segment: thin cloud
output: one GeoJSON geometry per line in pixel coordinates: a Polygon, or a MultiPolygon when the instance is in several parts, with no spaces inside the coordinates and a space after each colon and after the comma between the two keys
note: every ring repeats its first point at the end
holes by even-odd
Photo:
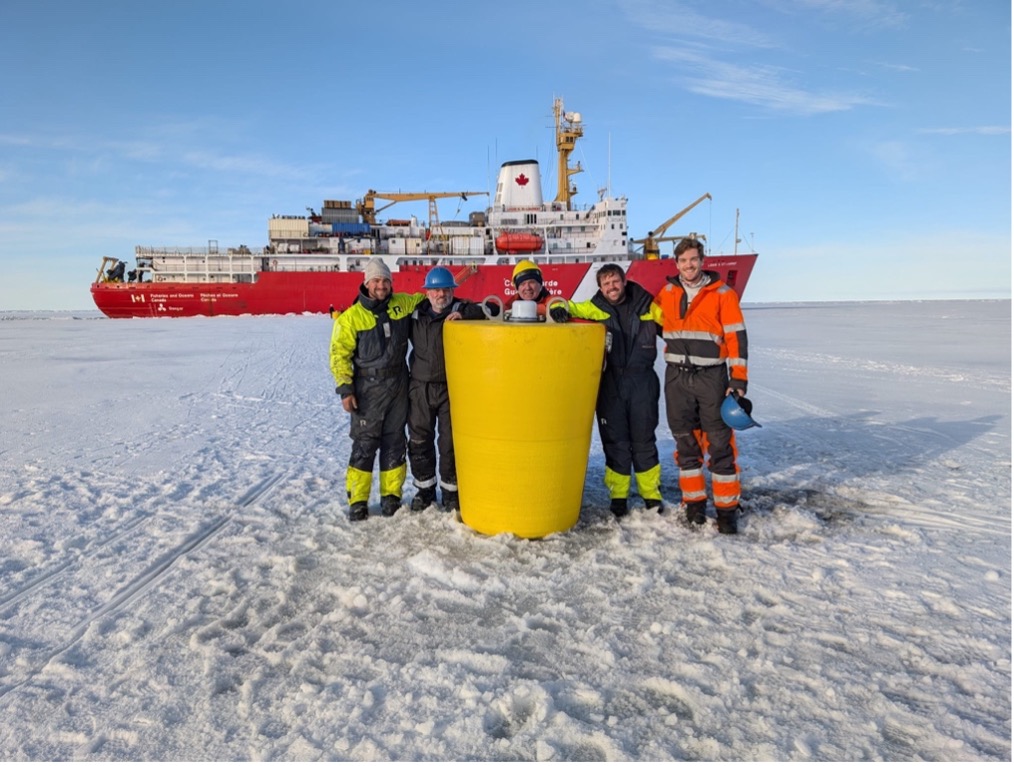
{"type": "Polygon", "coordinates": [[[896,3],[885,0],[772,0],[770,5],[787,14],[795,15],[801,13],[807,14],[818,12],[827,16],[844,17],[867,28],[901,27],[907,23],[908,16],[896,3]]]}
{"type": "Polygon", "coordinates": [[[779,43],[763,32],[746,24],[701,14],[684,3],[661,2],[657,0],[620,0],[619,6],[632,22],[652,32],[706,43],[712,45],[717,44],[724,48],[744,47],[765,49],[779,47],[779,43]]]}
{"type": "Polygon", "coordinates": [[[157,162],[165,159],[165,145],[158,142],[150,141],[125,141],[121,142],[104,142],[105,147],[128,159],[147,162],[157,162]]]}
{"type": "Polygon", "coordinates": [[[904,64],[897,64],[885,62],[872,62],[876,65],[884,69],[907,73],[913,73],[921,71],[919,68],[904,64]]]}
{"type": "Polygon", "coordinates": [[[28,147],[37,145],[35,141],[30,136],[7,134],[0,134],[0,145],[15,146],[21,146],[28,147]]]}
{"type": "Polygon", "coordinates": [[[227,155],[203,150],[195,151],[184,151],[180,156],[181,160],[191,167],[218,172],[237,173],[268,178],[281,178],[290,179],[297,176],[302,177],[308,174],[309,168],[295,168],[289,164],[275,162],[262,157],[246,155],[227,155]]]}
{"type": "Polygon", "coordinates": [[[60,151],[69,154],[74,168],[93,168],[94,172],[102,172],[112,164],[123,161],[150,164],[168,164],[175,167],[243,175],[267,179],[317,178],[321,171],[317,165],[298,166],[276,161],[257,155],[227,152],[216,148],[214,141],[200,141],[201,146],[194,146],[197,141],[188,141],[194,127],[184,125],[168,129],[161,125],[152,136],[120,140],[116,139],[96,139],[83,135],[38,135],[0,134],[0,145],[24,149],[60,151]]]}
{"type": "Polygon", "coordinates": [[[924,134],[945,135],[1003,135],[1010,134],[1011,130],[1010,126],[974,126],[972,127],[952,127],[930,128],[921,129],[919,132],[924,134]]]}
{"type": "Polygon", "coordinates": [[[685,64],[689,72],[680,77],[689,91],[703,95],[753,104],[777,111],[806,115],[845,111],[860,105],[877,104],[874,100],[866,96],[854,94],[812,92],[785,83],[785,69],[769,66],[739,66],[681,49],[659,48],[654,51],[657,59],[685,64]]]}
{"type": "Polygon", "coordinates": [[[61,210],[64,220],[75,220],[75,232],[78,222],[99,217],[120,215],[121,203],[107,203],[68,195],[50,196],[39,196],[26,200],[21,200],[13,204],[0,208],[0,218],[51,218],[54,210],[61,210]]]}
{"type": "MultiPolygon", "coordinates": [[[[794,82],[789,70],[754,60],[761,50],[775,51],[786,48],[782,42],[754,26],[709,16],[694,9],[689,2],[661,2],[657,0],[620,0],[620,6],[633,22],[658,35],[673,38],[680,42],[654,47],[652,53],[654,59],[678,66],[677,82],[690,92],[705,96],[749,104],[777,112],[808,115],[848,111],[858,106],[882,104],[868,95],[856,92],[807,89],[794,82]],[[733,53],[749,54],[752,60],[733,64],[733,53]]],[[[815,14],[847,14],[868,24],[875,20],[883,24],[898,24],[903,17],[892,5],[876,0],[774,0],[768,3],[769,8],[786,15],[815,14]]],[[[896,65],[901,71],[907,71],[903,65],[896,65]]]]}
{"type": "Polygon", "coordinates": [[[871,145],[869,149],[871,155],[897,180],[908,182],[916,181],[925,177],[932,172],[933,162],[915,147],[903,141],[883,141],[871,145]]]}

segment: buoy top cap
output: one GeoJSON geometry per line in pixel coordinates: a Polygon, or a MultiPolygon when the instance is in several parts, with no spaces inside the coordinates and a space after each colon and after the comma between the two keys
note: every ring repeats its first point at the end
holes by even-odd
{"type": "Polygon", "coordinates": [[[537,305],[535,301],[519,300],[512,303],[511,319],[521,321],[538,321],[537,305]]]}

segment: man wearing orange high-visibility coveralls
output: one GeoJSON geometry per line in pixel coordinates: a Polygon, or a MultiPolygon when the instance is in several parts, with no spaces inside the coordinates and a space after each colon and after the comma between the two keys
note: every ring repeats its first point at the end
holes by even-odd
{"type": "Polygon", "coordinates": [[[712,491],[719,533],[736,534],[741,490],[733,431],[721,418],[722,401],[733,390],[745,395],[747,384],[747,333],[737,294],[719,279],[719,274],[702,270],[704,248],[698,240],[685,237],[675,248],[678,276],[669,278],[654,300],[661,310],[666,366],[664,389],[668,422],[677,445],[676,458],[687,521],[692,524],[704,524],[707,495],[703,466],[702,431],[710,458],[708,467],[712,477],[712,491]]]}

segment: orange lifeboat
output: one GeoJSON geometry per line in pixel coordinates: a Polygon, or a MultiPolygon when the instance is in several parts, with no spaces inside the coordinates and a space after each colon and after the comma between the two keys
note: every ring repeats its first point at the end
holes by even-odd
{"type": "Polygon", "coordinates": [[[542,249],[544,242],[542,237],[534,233],[520,232],[504,232],[499,234],[494,241],[498,253],[516,254],[537,252],[542,249]]]}

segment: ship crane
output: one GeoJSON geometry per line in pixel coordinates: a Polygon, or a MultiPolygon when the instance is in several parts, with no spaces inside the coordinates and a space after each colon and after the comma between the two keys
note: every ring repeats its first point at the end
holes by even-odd
{"type": "Polygon", "coordinates": [[[436,200],[440,198],[459,197],[466,201],[468,197],[484,194],[488,196],[488,192],[471,191],[451,192],[388,193],[384,193],[373,190],[369,190],[362,200],[357,200],[356,205],[357,211],[365,223],[372,225],[376,225],[376,214],[390,207],[399,202],[427,200],[429,204],[429,223],[431,231],[439,225],[439,218],[437,212],[436,200]],[[376,199],[389,200],[388,204],[376,208],[376,199]]]}
{"type": "Polygon", "coordinates": [[[643,244],[643,251],[646,259],[657,259],[660,253],[658,243],[662,241],[668,241],[676,237],[664,237],[665,233],[670,226],[689,212],[706,199],[712,200],[710,193],[706,193],[675,214],[653,230],[643,239],[632,239],[631,242],[635,244],[643,244]]]}

